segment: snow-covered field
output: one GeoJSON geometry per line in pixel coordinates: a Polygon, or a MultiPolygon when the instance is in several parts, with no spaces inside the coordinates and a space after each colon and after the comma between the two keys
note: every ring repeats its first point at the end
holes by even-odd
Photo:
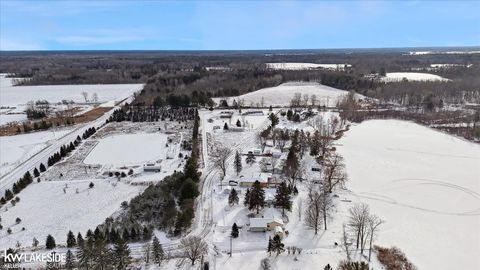
{"type": "Polygon", "coordinates": [[[86,158],[83,163],[90,164],[118,165],[135,164],[141,164],[145,162],[158,160],[166,158],[166,152],[169,147],[166,147],[167,135],[160,133],[139,133],[137,134],[130,134],[112,135],[102,139],[99,142],[86,158]]]}
{"type": "Polygon", "coordinates": [[[440,76],[432,74],[427,73],[405,72],[394,72],[390,73],[386,73],[386,75],[382,80],[386,82],[396,82],[401,81],[405,79],[409,81],[448,81],[448,79],[446,79],[440,76]]]}
{"type": "Polygon", "coordinates": [[[37,153],[49,144],[49,142],[57,139],[70,132],[72,129],[62,129],[58,130],[52,129],[53,130],[37,132],[29,134],[23,134],[12,136],[0,136],[0,176],[1,176],[33,155],[37,153]]]}
{"type": "MultiPolygon", "coordinates": [[[[243,100],[245,106],[260,106],[262,98],[264,101],[264,106],[268,105],[277,106],[289,106],[292,99],[296,93],[301,93],[303,99],[304,94],[310,96],[315,94],[317,99],[317,104],[322,105],[335,106],[340,98],[348,94],[348,91],[342,90],[311,82],[308,83],[295,82],[285,83],[275,87],[265,88],[236,97],[230,97],[228,101],[230,105],[235,100],[243,100]]],[[[215,98],[214,100],[218,103],[223,98],[215,98]]]]}
{"type": "Polygon", "coordinates": [[[23,121],[27,120],[26,114],[0,114],[0,126],[5,125],[9,123],[23,122],[23,121]]]}
{"type": "Polygon", "coordinates": [[[374,212],[386,221],[379,234],[378,244],[388,246],[397,246],[406,252],[408,258],[421,269],[480,269],[480,261],[477,256],[480,252],[480,174],[478,168],[480,164],[480,146],[410,122],[391,120],[371,120],[352,127],[339,142],[338,151],[344,156],[350,180],[347,187],[353,192],[351,200],[366,202],[374,212]]]}
{"type": "Polygon", "coordinates": [[[347,67],[351,67],[351,65],[347,64],[327,64],[305,63],[299,63],[284,62],[280,63],[266,63],[267,67],[272,69],[281,70],[298,70],[317,69],[321,69],[340,70],[344,70],[346,66],[347,67]]]}
{"type": "Polygon", "coordinates": [[[12,78],[5,78],[4,74],[0,76],[0,101],[2,106],[15,106],[24,105],[33,100],[46,100],[52,103],[60,102],[63,100],[72,100],[77,103],[82,102],[86,102],[81,92],[86,92],[91,101],[95,92],[98,96],[98,102],[119,101],[131,95],[135,92],[141,90],[144,84],[109,84],[87,85],[52,85],[30,86],[12,86],[12,78]]]}
{"type": "Polygon", "coordinates": [[[40,245],[44,245],[46,237],[50,233],[55,239],[58,244],[65,244],[68,231],[70,230],[76,234],[80,231],[84,236],[87,229],[93,229],[120,208],[121,202],[128,201],[145,188],[141,186],[132,186],[112,179],[106,180],[91,181],[96,185],[90,190],[89,186],[90,181],[58,181],[34,183],[19,194],[20,200],[14,207],[9,203],[0,209],[3,228],[0,232],[0,249],[14,247],[18,240],[22,246],[31,246],[33,237],[35,237],[40,241],[40,245]],[[22,220],[20,224],[15,223],[17,216],[22,220]],[[8,228],[12,229],[12,234],[7,233],[8,228]],[[64,192],[65,184],[68,186],[64,192]],[[21,231],[23,226],[25,230],[21,231]]]}

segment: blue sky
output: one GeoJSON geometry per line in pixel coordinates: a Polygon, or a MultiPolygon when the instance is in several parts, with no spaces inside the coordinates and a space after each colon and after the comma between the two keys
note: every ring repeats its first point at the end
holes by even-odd
{"type": "Polygon", "coordinates": [[[26,1],[0,0],[0,50],[87,50],[91,49],[164,50],[216,50],[249,49],[356,48],[449,46],[480,46],[480,1],[306,1],[302,2],[292,1],[148,1],[26,1]]]}

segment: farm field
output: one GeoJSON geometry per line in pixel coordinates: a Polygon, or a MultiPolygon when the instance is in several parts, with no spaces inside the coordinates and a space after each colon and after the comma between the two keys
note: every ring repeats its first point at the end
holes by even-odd
{"type": "MultiPolygon", "coordinates": [[[[245,106],[261,106],[261,102],[263,99],[264,103],[274,106],[289,106],[292,99],[296,93],[300,93],[302,96],[307,95],[309,96],[316,95],[317,101],[318,104],[328,106],[335,106],[342,97],[348,94],[348,91],[338,89],[315,83],[310,83],[304,82],[304,83],[288,82],[275,87],[265,88],[259,90],[235,97],[228,97],[228,103],[231,104],[235,100],[243,100],[245,106]]],[[[214,100],[218,103],[221,98],[215,98],[214,100]]]]}
{"type": "Polygon", "coordinates": [[[480,268],[480,262],[477,255],[480,251],[480,236],[477,231],[480,226],[480,188],[478,168],[480,161],[480,146],[410,122],[393,120],[371,120],[352,127],[339,142],[338,151],[344,156],[349,177],[348,188],[351,192],[352,201],[366,202],[373,211],[385,220],[378,239],[378,244],[387,246],[396,245],[406,252],[408,258],[420,269],[475,269],[480,268]]]}
{"type": "Polygon", "coordinates": [[[297,70],[316,69],[320,69],[339,70],[344,70],[346,66],[347,67],[348,67],[352,66],[348,64],[327,64],[305,63],[289,63],[285,62],[283,63],[266,63],[267,67],[272,69],[281,70],[297,70]]]}
{"type": "Polygon", "coordinates": [[[409,81],[448,81],[448,79],[446,79],[440,76],[433,74],[426,73],[406,72],[394,72],[390,73],[386,73],[386,75],[382,80],[386,82],[396,82],[401,81],[405,79],[409,81]]]}

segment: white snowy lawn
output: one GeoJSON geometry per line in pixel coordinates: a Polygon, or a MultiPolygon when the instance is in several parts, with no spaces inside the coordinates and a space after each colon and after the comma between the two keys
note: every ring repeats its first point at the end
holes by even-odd
{"type": "Polygon", "coordinates": [[[22,246],[31,246],[33,237],[35,237],[40,241],[40,245],[44,245],[46,237],[50,233],[55,239],[57,244],[65,244],[67,232],[71,230],[76,234],[80,231],[84,236],[87,229],[94,229],[109,216],[119,209],[122,201],[128,201],[140,192],[145,187],[139,186],[131,186],[114,179],[110,180],[102,180],[92,181],[95,185],[92,189],[88,188],[90,181],[46,182],[34,183],[19,194],[21,200],[13,208],[10,203],[0,209],[3,228],[0,232],[0,249],[14,247],[18,240],[22,246]],[[20,224],[14,223],[17,216],[22,220],[20,224]],[[8,228],[12,229],[12,234],[7,233],[8,228]],[[66,183],[69,187],[63,192],[66,183]],[[22,227],[26,228],[22,232],[22,227]]]}
{"type": "Polygon", "coordinates": [[[353,192],[351,200],[365,202],[370,206],[372,211],[386,221],[379,233],[378,243],[385,246],[397,246],[403,250],[411,261],[421,269],[480,269],[480,179],[480,146],[410,122],[391,120],[372,120],[353,126],[339,142],[338,150],[345,158],[350,180],[347,187],[353,192]]]}
{"type": "MultiPolygon", "coordinates": [[[[235,100],[243,99],[245,106],[260,106],[263,97],[264,102],[264,106],[268,105],[277,106],[289,106],[292,99],[296,93],[301,93],[303,97],[306,93],[309,97],[313,94],[315,94],[317,99],[317,104],[323,105],[334,106],[336,105],[338,100],[343,96],[348,94],[348,91],[342,90],[311,82],[291,82],[282,84],[276,87],[265,88],[252,92],[236,97],[229,97],[229,103],[231,103],[235,100]]],[[[218,103],[221,98],[217,98],[214,100],[218,103]]]]}
{"type": "Polygon", "coordinates": [[[166,158],[166,152],[168,148],[166,146],[168,136],[166,134],[158,133],[139,133],[135,134],[128,134],[114,135],[101,139],[95,147],[84,160],[84,163],[89,164],[127,165],[128,164],[141,164],[145,162],[158,160],[166,158]]]}
{"type": "Polygon", "coordinates": [[[409,81],[448,81],[448,79],[442,77],[434,74],[425,73],[407,72],[394,72],[390,73],[386,73],[386,75],[383,79],[383,81],[388,82],[394,82],[401,81],[405,79],[409,81]]]}

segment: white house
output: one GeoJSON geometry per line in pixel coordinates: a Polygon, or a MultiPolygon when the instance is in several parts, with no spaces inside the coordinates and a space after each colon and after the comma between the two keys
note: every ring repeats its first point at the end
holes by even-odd
{"type": "Polygon", "coordinates": [[[249,230],[252,232],[264,232],[273,230],[277,227],[283,228],[284,225],[282,220],[281,219],[273,218],[250,218],[250,224],[249,230]]]}

